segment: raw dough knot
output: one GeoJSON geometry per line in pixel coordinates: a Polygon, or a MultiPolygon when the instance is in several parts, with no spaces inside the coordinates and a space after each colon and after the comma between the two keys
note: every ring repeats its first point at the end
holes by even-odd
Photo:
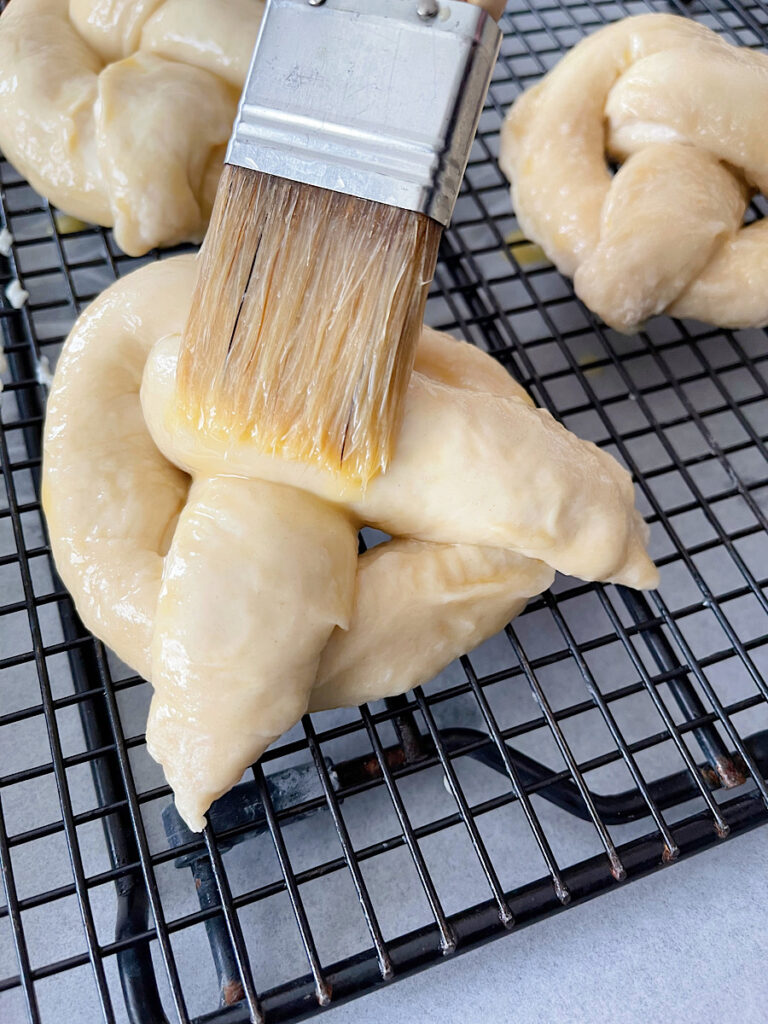
{"type": "Polygon", "coordinates": [[[201,240],[209,217],[227,141],[252,52],[263,7],[261,0],[12,0],[0,19],[0,146],[7,157],[40,193],[72,216],[114,228],[116,242],[128,255],[139,256],[155,246],[201,240]]]}
{"type": "Polygon", "coordinates": [[[513,202],[521,228],[574,283],[577,295],[612,327],[632,333],[649,317],[664,312],[730,327],[759,326],[768,323],[768,220],[742,226],[746,207],[754,192],[768,193],[768,55],[730,45],[708,28],[682,17],[651,13],[609,25],[579,43],[543,80],[516,100],[504,124],[500,162],[512,185],[513,202]],[[613,174],[608,161],[621,164],[613,174]]]}
{"type": "Polygon", "coordinates": [[[60,356],[48,404],[44,448],[43,500],[56,564],[85,624],[152,683],[155,691],[147,725],[148,750],[163,766],[182,815],[193,828],[202,828],[204,810],[303,713],[396,695],[432,677],[455,657],[491,636],[552,582],[555,567],[588,579],[609,579],[636,587],[655,587],[658,575],[646,552],[647,528],[636,508],[630,476],[609,454],[573,436],[533,402],[502,366],[476,348],[424,328],[408,392],[405,416],[392,465],[362,492],[351,493],[328,471],[265,454],[248,438],[234,440],[204,432],[180,418],[175,395],[179,338],[189,313],[195,270],[192,257],[151,263],[114,283],[81,315],[60,356]],[[358,556],[358,528],[365,523],[393,538],[358,556]]]}

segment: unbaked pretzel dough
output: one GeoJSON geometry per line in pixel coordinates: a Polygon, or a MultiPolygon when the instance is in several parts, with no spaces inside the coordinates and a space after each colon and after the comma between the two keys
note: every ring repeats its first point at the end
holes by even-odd
{"type": "Polygon", "coordinates": [[[525,236],[538,243],[562,273],[573,277],[577,295],[612,327],[631,333],[650,317],[663,312],[729,327],[764,326],[768,321],[768,220],[742,227],[746,205],[756,190],[768,195],[768,54],[731,45],[711,30],[686,18],[663,14],[647,14],[617,22],[584,39],[537,84],[515,100],[503,127],[500,163],[511,182],[514,208],[525,236]],[[611,175],[606,157],[622,162],[617,174],[611,175]]]}
{"type": "Polygon", "coordinates": [[[425,328],[407,400],[404,424],[391,469],[370,483],[365,493],[349,493],[331,474],[190,431],[177,417],[174,390],[179,336],[188,315],[194,275],[194,258],[181,257],[150,265],[116,282],[81,315],[61,354],[49,400],[44,449],[43,498],[56,563],[86,625],[155,686],[147,730],[148,749],[163,766],[181,815],[197,830],[210,803],[237,782],[245,768],[305,712],[397,694],[430,678],[452,659],[490,636],[552,582],[554,567],[588,579],[609,579],[637,587],[655,587],[658,575],[645,550],[647,528],[636,510],[630,476],[610,456],[569,433],[531,401],[500,365],[474,348],[425,328]],[[357,558],[357,529],[364,523],[376,526],[397,538],[357,558]]]}
{"type": "Polygon", "coordinates": [[[0,18],[0,149],[35,189],[67,213],[86,221],[114,227],[116,243],[130,255],[139,256],[155,246],[201,239],[208,221],[223,158],[263,11],[263,0],[12,0],[0,18]]]}

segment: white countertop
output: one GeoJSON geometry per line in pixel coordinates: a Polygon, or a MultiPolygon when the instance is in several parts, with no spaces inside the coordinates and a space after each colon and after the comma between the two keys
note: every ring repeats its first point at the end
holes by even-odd
{"type": "Polygon", "coordinates": [[[381,1024],[385,1021],[466,1024],[655,1024],[663,1020],[685,1024],[764,1024],[768,1018],[768,927],[768,834],[764,827],[714,848],[446,963],[338,1008],[330,1013],[329,1024],[381,1024]]]}

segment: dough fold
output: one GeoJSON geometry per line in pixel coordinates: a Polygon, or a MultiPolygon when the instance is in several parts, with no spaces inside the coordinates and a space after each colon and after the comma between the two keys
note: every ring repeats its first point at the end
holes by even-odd
{"type": "Polygon", "coordinates": [[[635,506],[631,477],[609,454],[571,434],[548,413],[518,398],[453,387],[415,370],[411,378],[403,423],[391,468],[370,482],[364,493],[352,493],[345,481],[323,470],[263,453],[255,443],[202,433],[178,416],[174,389],[179,337],[170,336],[157,344],[148,357],[142,388],[143,417],[156,444],[169,460],[195,475],[208,475],[224,464],[232,474],[271,480],[309,490],[328,501],[344,503],[360,520],[389,534],[442,543],[457,543],[507,548],[546,562],[555,569],[586,580],[605,580],[640,588],[655,587],[656,571],[645,550],[647,530],[635,506]]]}
{"type": "Polygon", "coordinates": [[[357,533],[347,515],[308,494],[259,480],[218,477],[195,481],[181,514],[164,565],[155,614],[151,652],[151,678],[154,688],[146,735],[148,751],[162,765],[181,815],[195,831],[204,827],[203,811],[218,797],[237,783],[246,767],[257,760],[271,742],[293,726],[305,712],[322,653],[335,626],[347,629],[352,610],[357,556],[357,533]]]}
{"type": "Polygon", "coordinates": [[[544,563],[504,549],[435,544],[403,539],[389,541],[361,555],[358,564],[353,616],[347,631],[335,629],[321,656],[316,685],[310,697],[310,712],[358,704],[400,694],[430,680],[455,658],[471,650],[496,633],[521,612],[530,598],[548,589],[554,578],[554,571],[544,563]]]}

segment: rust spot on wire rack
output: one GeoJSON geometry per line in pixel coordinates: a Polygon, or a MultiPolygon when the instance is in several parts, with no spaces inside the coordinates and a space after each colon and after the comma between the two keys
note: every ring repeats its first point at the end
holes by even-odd
{"type": "Polygon", "coordinates": [[[723,788],[728,789],[735,788],[744,784],[747,780],[749,776],[746,766],[740,756],[736,755],[731,757],[721,758],[717,760],[715,767],[723,788]]]}
{"type": "Polygon", "coordinates": [[[222,987],[221,993],[223,1005],[228,1006],[232,1006],[244,999],[244,991],[241,981],[233,979],[225,983],[222,987]]]}

